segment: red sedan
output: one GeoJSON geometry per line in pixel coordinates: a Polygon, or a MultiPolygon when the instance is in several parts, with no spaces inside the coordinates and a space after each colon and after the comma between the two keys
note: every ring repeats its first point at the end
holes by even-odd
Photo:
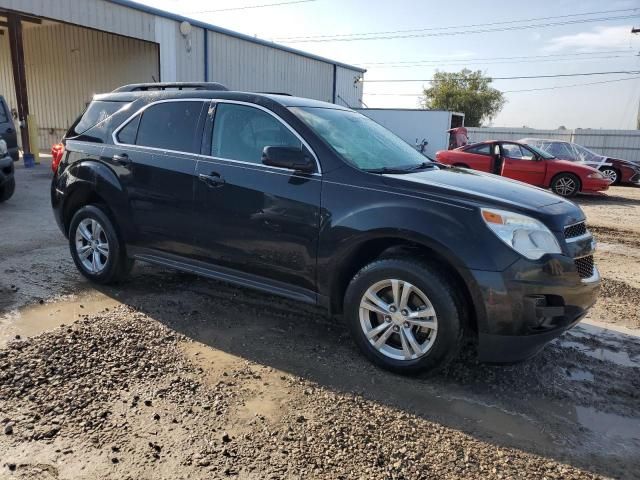
{"type": "Polygon", "coordinates": [[[564,160],[560,160],[545,152],[534,147],[517,142],[501,141],[488,141],[468,145],[452,150],[436,152],[436,160],[442,163],[492,173],[540,187],[549,188],[556,194],[567,197],[573,196],[579,192],[592,193],[607,190],[611,181],[605,178],[602,173],[591,167],[564,160]]]}

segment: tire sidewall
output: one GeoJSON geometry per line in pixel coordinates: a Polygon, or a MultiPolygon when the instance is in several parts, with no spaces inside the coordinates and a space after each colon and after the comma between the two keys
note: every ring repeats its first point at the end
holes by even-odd
{"type": "Polygon", "coordinates": [[[562,197],[566,198],[575,196],[581,189],[581,184],[580,180],[576,175],[568,173],[562,173],[553,178],[551,185],[551,190],[556,194],[562,197]],[[572,193],[567,195],[559,193],[556,188],[557,182],[563,178],[571,178],[576,184],[576,189],[572,193]]]}
{"type": "Polygon", "coordinates": [[[2,187],[0,187],[0,202],[3,202],[9,199],[13,196],[15,189],[15,179],[16,178],[12,177],[6,181],[2,187]]]}
{"type": "Polygon", "coordinates": [[[367,266],[356,275],[350,284],[345,295],[344,316],[348,327],[356,343],[361,350],[372,362],[381,367],[401,374],[434,373],[457,354],[462,336],[461,310],[455,299],[450,293],[451,286],[444,276],[424,265],[406,260],[387,259],[375,262],[367,266]],[[438,329],[435,341],[428,353],[418,359],[402,361],[386,357],[371,345],[361,327],[359,314],[360,304],[363,295],[370,286],[379,281],[393,278],[407,281],[421,290],[433,305],[438,321],[438,329]]]}
{"type": "Polygon", "coordinates": [[[69,229],[69,244],[71,255],[76,266],[82,275],[92,281],[99,283],[110,283],[116,276],[118,271],[119,265],[122,261],[121,257],[122,253],[121,244],[114,226],[111,220],[103,210],[93,204],[82,208],[76,212],[71,221],[69,229]],[[79,223],[86,218],[91,218],[99,222],[103,229],[109,243],[109,256],[105,268],[97,274],[87,271],[79,258],[75,244],[75,236],[79,223]]]}

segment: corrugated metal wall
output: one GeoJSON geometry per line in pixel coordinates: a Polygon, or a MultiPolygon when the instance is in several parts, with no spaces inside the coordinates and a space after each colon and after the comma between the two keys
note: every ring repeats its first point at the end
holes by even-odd
{"type": "Polygon", "coordinates": [[[219,82],[234,90],[279,92],[331,102],[333,93],[333,65],[273,48],[249,42],[220,33],[208,32],[209,50],[209,80],[219,82]]]}
{"type": "Polygon", "coordinates": [[[100,0],[0,0],[0,7],[42,17],[92,28],[131,37],[155,42],[155,15],[100,0]]]}
{"type": "Polygon", "coordinates": [[[334,103],[352,108],[358,108],[362,107],[363,83],[357,80],[364,75],[360,72],[351,70],[337,65],[336,70],[336,102],[334,103]]]}
{"type": "MultiPolygon", "coordinates": [[[[203,81],[205,77],[204,29],[195,25],[186,39],[179,31],[180,21],[103,0],[0,0],[0,8],[66,23],[50,24],[25,28],[25,53],[31,111],[36,114],[42,131],[41,146],[45,147],[57,139],[73,120],[93,93],[106,91],[126,83],[152,80],[152,76],[163,81],[203,81]]],[[[209,79],[238,90],[282,92],[329,102],[333,101],[334,65],[330,62],[275,48],[210,30],[208,34],[209,79]]],[[[362,73],[342,66],[336,66],[336,103],[357,107],[361,107],[362,83],[353,81],[362,73]]],[[[0,36],[0,89],[10,104],[15,105],[8,36],[0,36]]]]}
{"type": "MultiPolygon", "coordinates": [[[[153,81],[153,77],[158,78],[158,46],[152,43],[65,24],[49,24],[24,28],[25,65],[31,113],[35,115],[40,129],[40,147],[45,148],[57,141],[96,93],[108,92],[125,83],[153,81]]],[[[11,79],[11,66],[10,55],[4,53],[0,57],[0,91],[12,93],[10,97],[11,107],[15,106],[13,83],[11,79]]],[[[8,46],[7,35],[1,37],[4,45],[8,46]]]]}
{"type": "Polygon", "coordinates": [[[9,41],[9,37],[5,31],[5,35],[0,35],[0,93],[6,100],[10,108],[15,108],[16,106],[15,87],[14,89],[13,75],[11,67],[11,58],[9,41]]]}
{"type": "Polygon", "coordinates": [[[553,139],[569,141],[582,145],[596,152],[606,156],[634,161],[640,161],[640,130],[595,130],[587,129],[565,130],[544,130],[521,128],[493,128],[468,128],[470,141],[474,142],[488,140],[517,140],[528,137],[553,139]]]}

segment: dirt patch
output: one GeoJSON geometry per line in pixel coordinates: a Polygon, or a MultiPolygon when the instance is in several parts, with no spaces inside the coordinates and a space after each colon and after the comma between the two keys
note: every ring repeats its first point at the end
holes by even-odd
{"type": "Polygon", "coordinates": [[[0,354],[2,435],[0,439],[0,465],[18,478],[149,478],[159,474],[164,478],[204,478],[236,476],[240,478],[415,478],[423,477],[454,478],[599,478],[592,473],[516,449],[497,447],[450,428],[356,394],[339,393],[302,378],[197,345],[132,308],[122,306],[30,339],[11,342],[0,354]]]}

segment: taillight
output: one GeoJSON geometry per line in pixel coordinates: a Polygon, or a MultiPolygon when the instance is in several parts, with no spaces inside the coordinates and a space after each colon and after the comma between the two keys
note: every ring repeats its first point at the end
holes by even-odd
{"type": "Polygon", "coordinates": [[[52,158],[52,162],[51,166],[54,173],[56,173],[60,162],[62,159],[65,149],[64,145],[61,142],[52,146],[51,150],[52,158]]]}

